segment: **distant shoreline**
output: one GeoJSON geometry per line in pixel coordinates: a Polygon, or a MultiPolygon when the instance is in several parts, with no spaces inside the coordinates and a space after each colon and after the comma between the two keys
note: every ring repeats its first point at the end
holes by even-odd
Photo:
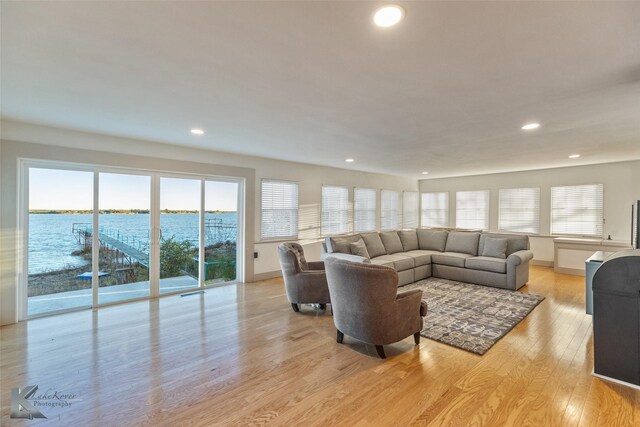
{"type": "MultiPolygon", "coordinates": [[[[92,214],[94,210],[30,210],[28,214],[92,214]]],[[[149,210],[130,210],[108,209],[99,211],[100,214],[150,214],[149,210]]],[[[163,214],[196,214],[200,211],[190,210],[170,210],[167,209],[159,211],[163,214]]],[[[236,213],[236,211],[226,211],[214,210],[212,211],[205,211],[206,213],[217,214],[236,213]]]]}

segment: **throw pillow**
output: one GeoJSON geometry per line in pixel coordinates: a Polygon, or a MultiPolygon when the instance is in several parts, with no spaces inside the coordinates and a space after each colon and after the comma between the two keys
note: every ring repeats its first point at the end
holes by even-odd
{"type": "Polygon", "coordinates": [[[353,255],[357,255],[363,257],[367,259],[370,259],[370,257],[363,239],[361,238],[356,242],[350,243],[350,248],[351,252],[353,255]]]}
{"type": "Polygon", "coordinates": [[[499,258],[506,259],[507,242],[507,238],[497,238],[487,237],[484,242],[484,247],[481,256],[499,258]]]}

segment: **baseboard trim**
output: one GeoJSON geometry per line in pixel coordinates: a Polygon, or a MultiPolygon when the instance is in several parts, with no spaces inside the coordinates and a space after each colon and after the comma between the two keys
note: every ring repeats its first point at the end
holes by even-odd
{"type": "Polygon", "coordinates": [[[574,275],[581,276],[585,276],[586,274],[584,270],[571,268],[555,266],[554,268],[554,272],[564,274],[574,275]]]}
{"type": "Polygon", "coordinates": [[[275,271],[267,272],[254,274],[253,281],[258,281],[270,279],[280,277],[282,277],[282,273],[279,269],[275,271]]]}
{"type": "Polygon", "coordinates": [[[538,260],[534,259],[530,261],[530,264],[533,265],[548,267],[554,267],[554,261],[538,260]]]}
{"type": "Polygon", "coordinates": [[[638,390],[640,390],[640,386],[637,385],[609,377],[595,373],[596,372],[592,371],[592,376],[596,377],[605,381],[612,382],[621,385],[625,386],[638,390]]]}

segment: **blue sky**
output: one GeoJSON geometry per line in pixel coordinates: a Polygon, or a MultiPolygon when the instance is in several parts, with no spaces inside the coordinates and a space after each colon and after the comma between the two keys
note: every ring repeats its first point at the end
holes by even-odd
{"type": "MultiPolygon", "coordinates": [[[[29,208],[33,210],[92,210],[93,188],[93,172],[29,168],[29,208]]],[[[150,177],[142,175],[135,175],[100,173],[100,209],[150,209],[150,177]]],[[[161,178],[160,187],[160,208],[178,210],[198,210],[200,205],[200,180],[169,178],[161,178]]],[[[205,210],[237,211],[237,183],[206,181],[205,186],[205,210]]]]}

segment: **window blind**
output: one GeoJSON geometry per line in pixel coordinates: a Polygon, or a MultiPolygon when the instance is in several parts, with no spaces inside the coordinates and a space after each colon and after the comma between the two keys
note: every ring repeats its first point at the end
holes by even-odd
{"type": "Polygon", "coordinates": [[[449,192],[431,192],[429,193],[422,193],[421,198],[421,226],[426,227],[449,227],[449,192]]]}
{"type": "Polygon", "coordinates": [[[261,197],[262,197],[261,210],[261,237],[264,239],[274,239],[297,238],[298,230],[298,183],[282,181],[262,180],[261,197]]]}
{"type": "Polygon", "coordinates": [[[344,187],[323,185],[322,188],[322,203],[321,226],[321,231],[322,235],[330,235],[348,233],[349,214],[348,195],[348,188],[344,187]]]}
{"type": "Polygon", "coordinates": [[[385,190],[381,190],[381,230],[394,230],[400,228],[400,214],[399,210],[400,206],[400,196],[398,191],[385,190]]]}
{"type": "Polygon", "coordinates": [[[418,192],[410,191],[403,191],[402,228],[418,228],[419,200],[418,196],[418,192]]]}
{"type": "Polygon", "coordinates": [[[540,230],[540,188],[515,188],[511,189],[499,189],[499,231],[522,233],[539,234],[540,230]]]}
{"type": "Polygon", "coordinates": [[[354,231],[357,232],[376,231],[376,213],[377,191],[374,189],[358,188],[354,188],[354,231]]]}
{"type": "Polygon", "coordinates": [[[481,190],[479,191],[462,191],[456,192],[456,228],[476,229],[488,230],[489,226],[489,190],[481,190]]]}
{"type": "Polygon", "coordinates": [[[561,186],[551,188],[551,234],[603,237],[603,184],[593,184],[591,185],[561,186]]]}

